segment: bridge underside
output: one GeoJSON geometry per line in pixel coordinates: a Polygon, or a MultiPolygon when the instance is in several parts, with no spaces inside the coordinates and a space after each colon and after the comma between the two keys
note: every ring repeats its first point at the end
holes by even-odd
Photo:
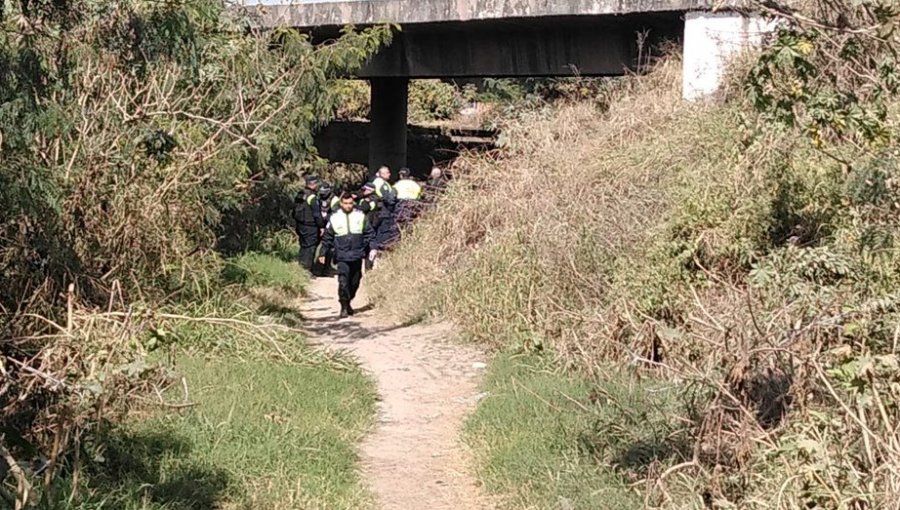
{"type": "MultiPolygon", "coordinates": [[[[512,18],[408,24],[395,34],[392,43],[377,54],[356,74],[357,78],[370,80],[372,87],[369,146],[369,168],[373,171],[383,164],[395,169],[407,165],[407,123],[408,81],[412,79],[440,78],[610,76],[621,75],[636,68],[649,57],[658,53],[660,43],[680,40],[684,32],[683,13],[668,11],[625,15],[557,16],[538,18],[512,18]]],[[[310,31],[314,42],[323,43],[339,36],[341,26],[316,27],[310,31]]]]}
{"type": "MultiPolygon", "coordinates": [[[[405,26],[395,36],[391,45],[381,50],[356,76],[363,79],[394,78],[550,77],[555,76],[607,76],[620,75],[637,66],[641,58],[662,41],[679,40],[684,32],[683,12],[662,12],[648,14],[617,16],[568,16],[544,18],[500,19],[476,21],[413,24],[405,26]]],[[[313,38],[319,43],[338,36],[339,27],[319,27],[312,32],[313,38]]]]}

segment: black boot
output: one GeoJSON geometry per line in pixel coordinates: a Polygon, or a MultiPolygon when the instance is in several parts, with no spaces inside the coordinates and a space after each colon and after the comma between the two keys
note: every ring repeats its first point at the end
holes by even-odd
{"type": "Polygon", "coordinates": [[[351,316],[355,315],[355,311],[350,304],[349,302],[346,306],[347,313],[351,316]]]}
{"type": "Polygon", "coordinates": [[[341,318],[345,318],[349,316],[351,314],[349,306],[347,303],[342,302],[341,305],[341,309],[339,317],[341,318]]]}

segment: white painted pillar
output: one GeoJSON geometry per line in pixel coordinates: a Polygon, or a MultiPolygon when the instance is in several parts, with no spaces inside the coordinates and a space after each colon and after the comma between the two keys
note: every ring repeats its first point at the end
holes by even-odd
{"type": "Polygon", "coordinates": [[[747,17],[737,12],[713,12],[693,11],[685,14],[685,23],[683,57],[683,98],[689,100],[698,100],[712,95],[719,90],[724,73],[730,58],[743,50],[761,45],[765,34],[772,31],[772,24],[761,17],[747,17]]]}

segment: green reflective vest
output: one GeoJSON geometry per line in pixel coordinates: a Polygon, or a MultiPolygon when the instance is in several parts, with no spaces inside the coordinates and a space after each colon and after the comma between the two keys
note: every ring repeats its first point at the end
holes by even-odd
{"type": "Polygon", "coordinates": [[[331,227],[334,232],[335,237],[340,237],[352,234],[362,234],[364,230],[366,218],[364,213],[358,210],[354,210],[349,215],[342,210],[333,213],[330,219],[331,227]]]}
{"type": "Polygon", "coordinates": [[[373,182],[375,189],[376,194],[379,198],[383,198],[383,187],[386,186],[389,191],[394,190],[389,183],[380,177],[376,177],[373,182]]]}
{"type": "Polygon", "coordinates": [[[414,181],[410,179],[400,179],[394,186],[398,200],[420,200],[422,193],[422,187],[414,181]]]}

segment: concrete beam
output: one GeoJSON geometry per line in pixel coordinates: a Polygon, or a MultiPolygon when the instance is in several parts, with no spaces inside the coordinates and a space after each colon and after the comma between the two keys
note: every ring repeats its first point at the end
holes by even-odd
{"type": "MultiPolygon", "coordinates": [[[[604,76],[619,75],[635,67],[638,53],[638,34],[646,26],[628,22],[613,24],[600,22],[595,19],[578,18],[556,23],[542,22],[483,22],[416,25],[396,34],[392,44],[375,55],[356,75],[361,78],[401,76],[413,78],[520,77],[562,76],[604,76]]],[[[680,36],[681,26],[675,15],[671,19],[650,29],[650,33],[675,38],[680,36]]]]}
{"type": "Polygon", "coordinates": [[[299,28],[354,25],[373,25],[387,22],[405,25],[409,24],[480,20],[493,20],[511,18],[538,18],[562,16],[610,15],[698,10],[705,10],[738,4],[740,0],[717,1],[713,0],[353,0],[331,1],[253,0],[238,0],[239,4],[255,13],[260,24],[267,27],[288,26],[299,28]]]}

